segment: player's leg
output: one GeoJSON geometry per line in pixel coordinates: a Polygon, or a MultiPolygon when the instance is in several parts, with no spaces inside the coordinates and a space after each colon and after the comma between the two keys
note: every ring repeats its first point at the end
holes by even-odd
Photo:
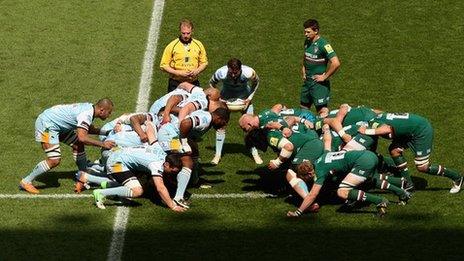
{"type": "Polygon", "coordinates": [[[429,159],[430,154],[424,157],[416,157],[415,160],[416,167],[418,171],[432,175],[443,176],[448,178],[453,181],[453,186],[450,190],[451,194],[457,193],[460,191],[463,184],[464,179],[462,175],[457,171],[438,164],[430,164],[429,159]]]}
{"type": "Polygon", "coordinates": [[[374,174],[373,179],[375,183],[376,188],[382,189],[383,190],[387,190],[395,194],[399,199],[399,204],[402,205],[406,205],[408,201],[411,197],[411,194],[402,188],[401,187],[402,183],[401,179],[404,179],[402,178],[396,178],[396,181],[394,177],[390,178],[389,180],[387,175],[374,174]],[[390,182],[394,182],[398,185],[394,185],[394,184],[390,182]]]}
{"type": "Polygon", "coordinates": [[[311,98],[310,91],[310,85],[306,80],[302,86],[300,94],[300,107],[306,109],[310,109],[313,103],[312,96],[311,98]]]}
{"type": "Polygon", "coordinates": [[[140,183],[137,179],[135,175],[120,163],[113,163],[111,171],[118,169],[123,171],[121,172],[111,172],[112,177],[118,182],[123,186],[121,186],[103,189],[97,189],[93,191],[93,194],[96,206],[101,209],[105,209],[104,203],[106,198],[110,196],[117,196],[123,198],[131,198],[140,197],[143,193],[143,189],[140,183]]]}
{"type": "Polygon", "coordinates": [[[328,106],[329,101],[330,99],[330,86],[327,86],[317,83],[310,88],[310,94],[312,97],[312,99],[316,108],[317,113],[322,117],[327,116],[329,111],[328,106]]]}
{"type": "MultiPolygon", "coordinates": [[[[256,147],[251,147],[250,152],[255,162],[255,163],[259,165],[263,163],[263,161],[260,156],[256,147]]],[[[254,114],[254,107],[251,101],[245,113],[248,114],[254,114]]]]}
{"type": "Polygon", "coordinates": [[[225,125],[224,127],[217,130],[216,131],[216,137],[215,154],[214,158],[211,161],[212,164],[217,165],[219,162],[221,158],[223,146],[225,141],[226,131],[225,125]]]}
{"type": "Polygon", "coordinates": [[[386,209],[388,204],[388,200],[386,198],[372,194],[356,188],[358,186],[366,180],[366,178],[352,173],[349,173],[343,180],[340,185],[337,191],[337,195],[341,198],[346,200],[347,199],[352,201],[367,202],[375,204],[377,208],[379,217],[386,214],[386,209]]]}
{"type": "Polygon", "coordinates": [[[403,145],[397,142],[393,141],[391,145],[389,147],[390,154],[396,167],[398,175],[405,178],[409,182],[407,183],[413,184],[411,176],[407,165],[407,161],[404,157],[403,155],[404,147],[403,145]]]}
{"type": "Polygon", "coordinates": [[[51,169],[59,165],[61,158],[61,152],[59,144],[59,132],[51,130],[43,123],[39,117],[35,124],[35,137],[36,141],[41,142],[42,148],[46,155],[46,159],[39,162],[32,170],[29,174],[20,181],[19,188],[33,194],[37,194],[40,192],[33,186],[32,181],[39,176],[47,172],[51,169]]]}

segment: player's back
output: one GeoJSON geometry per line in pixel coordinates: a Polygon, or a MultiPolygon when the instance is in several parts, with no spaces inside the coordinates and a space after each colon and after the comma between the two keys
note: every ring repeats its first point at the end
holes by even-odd
{"type": "Polygon", "coordinates": [[[88,121],[92,122],[94,109],[92,103],[77,103],[73,104],[66,104],[56,105],[50,108],[45,110],[39,117],[40,117],[53,123],[57,127],[61,130],[67,130],[67,131],[76,129],[79,120],[78,117],[86,117],[88,121]]]}

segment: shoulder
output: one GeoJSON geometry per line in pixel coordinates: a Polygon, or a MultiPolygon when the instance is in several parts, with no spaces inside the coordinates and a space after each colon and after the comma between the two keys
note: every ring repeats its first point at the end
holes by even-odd
{"type": "Polygon", "coordinates": [[[241,70],[242,68],[242,75],[246,77],[246,78],[250,78],[256,75],[256,73],[254,69],[246,65],[242,65],[241,70]]]}
{"type": "Polygon", "coordinates": [[[180,43],[180,40],[177,38],[173,40],[166,46],[165,50],[166,49],[173,48],[179,43],[180,43]]]}
{"type": "Polygon", "coordinates": [[[218,79],[222,79],[226,78],[228,70],[228,67],[227,66],[224,66],[220,67],[220,68],[216,70],[215,74],[218,79]]]}

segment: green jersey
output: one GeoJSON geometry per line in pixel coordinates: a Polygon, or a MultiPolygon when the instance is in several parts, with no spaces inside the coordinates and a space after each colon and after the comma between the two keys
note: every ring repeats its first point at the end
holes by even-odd
{"type": "Polygon", "coordinates": [[[282,117],[271,110],[269,109],[263,111],[258,114],[259,124],[259,128],[264,128],[268,123],[273,122],[278,122],[286,127],[288,127],[288,125],[282,117]]]}
{"type": "MultiPolygon", "coordinates": [[[[347,126],[360,123],[361,122],[368,122],[376,117],[378,115],[372,110],[374,109],[364,106],[357,106],[359,107],[350,108],[342,122],[342,126],[347,126]]],[[[324,118],[318,117],[317,116],[315,123],[315,130],[318,131],[322,129],[323,123],[324,118]]],[[[328,115],[327,118],[335,118],[339,110],[331,110],[328,115]]]]}
{"type": "Polygon", "coordinates": [[[320,37],[316,41],[312,42],[306,38],[304,45],[304,66],[306,70],[306,75],[307,79],[311,79],[312,76],[318,74],[322,74],[326,72],[327,64],[330,59],[337,56],[335,52],[331,46],[326,39],[320,37]]]}
{"type": "Polygon", "coordinates": [[[385,124],[391,126],[394,131],[393,136],[396,138],[411,138],[421,136],[424,129],[430,126],[429,121],[425,118],[421,116],[415,114],[407,113],[382,113],[377,116],[371,123],[374,128],[385,124]]]}
{"type": "MultiPolygon", "coordinates": [[[[351,135],[353,140],[360,144],[361,145],[367,150],[375,151],[377,147],[377,142],[378,140],[376,136],[372,136],[361,134],[358,131],[359,126],[355,124],[353,124],[343,128],[347,134],[351,135]]],[[[342,149],[342,148],[345,144],[342,139],[336,132],[332,131],[331,130],[332,141],[331,146],[331,150],[334,151],[338,151],[342,149]]]]}
{"type": "Polygon", "coordinates": [[[294,116],[299,117],[303,119],[307,120],[311,122],[315,122],[316,117],[310,110],[302,108],[290,108],[288,109],[282,110],[280,113],[281,116],[294,116]]]}
{"type": "Polygon", "coordinates": [[[412,149],[415,153],[416,157],[430,155],[432,150],[433,138],[433,129],[430,122],[425,118],[416,114],[406,113],[382,113],[370,122],[373,129],[383,125],[387,125],[391,126],[393,130],[392,137],[394,142],[401,144],[412,149]]]}
{"type": "Polygon", "coordinates": [[[324,181],[329,177],[333,175],[344,176],[350,173],[366,178],[372,176],[375,172],[378,161],[376,154],[370,151],[342,151],[338,152],[325,152],[315,163],[315,173],[314,180],[315,184],[323,185],[324,181]]]}

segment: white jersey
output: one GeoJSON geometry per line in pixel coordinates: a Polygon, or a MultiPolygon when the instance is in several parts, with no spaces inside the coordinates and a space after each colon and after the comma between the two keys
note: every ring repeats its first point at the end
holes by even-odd
{"type": "Polygon", "coordinates": [[[211,127],[212,125],[212,117],[211,113],[207,111],[198,110],[193,112],[185,119],[191,119],[192,121],[192,129],[189,135],[194,137],[194,138],[203,136],[211,127]]]}
{"type": "Polygon", "coordinates": [[[201,87],[196,86],[191,89],[191,92],[188,98],[180,102],[177,106],[181,108],[185,107],[188,103],[193,103],[195,106],[196,110],[208,110],[208,103],[209,105],[208,99],[205,93],[201,87]]]}
{"type": "Polygon", "coordinates": [[[221,98],[225,100],[237,99],[235,98],[245,99],[249,97],[253,93],[254,89],[251,85],[250,82],[254,81],[258,83],[259,79],[255,71],[250,67],[242,64],[241,69],[241,75],[235,80],[231,79],[228,74],[228,67],[224,66],[218,69],[213,75],[210,80],[210,85],[217,86],[218,82],[222,82],[221,98]]]}
{"type": "Polygon", "coordinates": [[[82,128],[88,130],[93,121],[94,113],[94,106],[90,103],[76,103],[74,104],[67,104],[57,105],[45,110],[44,112],[40,114],[38,118],[42,121],[47,122],[47,127],[61,133],[75,130],[78,128],[82,128]]]}
{"type": "Polygon", "coordinates": [[[183,100],[187,99],[190,95],[190,93],[182,89],[176,89],[166,94],[160,98],[156,100],[150,108],[149,112],[153,114],[154,115],[158,115],[158,114],[162,108],[163,109],[166,106],[168,99],[173,96],[178,95],[182,96],[182,100],[183,100]]]}
{"type": "Polygon", "coordinates": [[[153,176],[163,176],[165,157],[168,155],[163,150],[158,143],[154,143],[153,145],[144,147],[140,147],[126,148],[118,150],[110,154],[107,163],[108,174],[121,172],[126,171],[134,171],[149,172],[153,176]]]}

